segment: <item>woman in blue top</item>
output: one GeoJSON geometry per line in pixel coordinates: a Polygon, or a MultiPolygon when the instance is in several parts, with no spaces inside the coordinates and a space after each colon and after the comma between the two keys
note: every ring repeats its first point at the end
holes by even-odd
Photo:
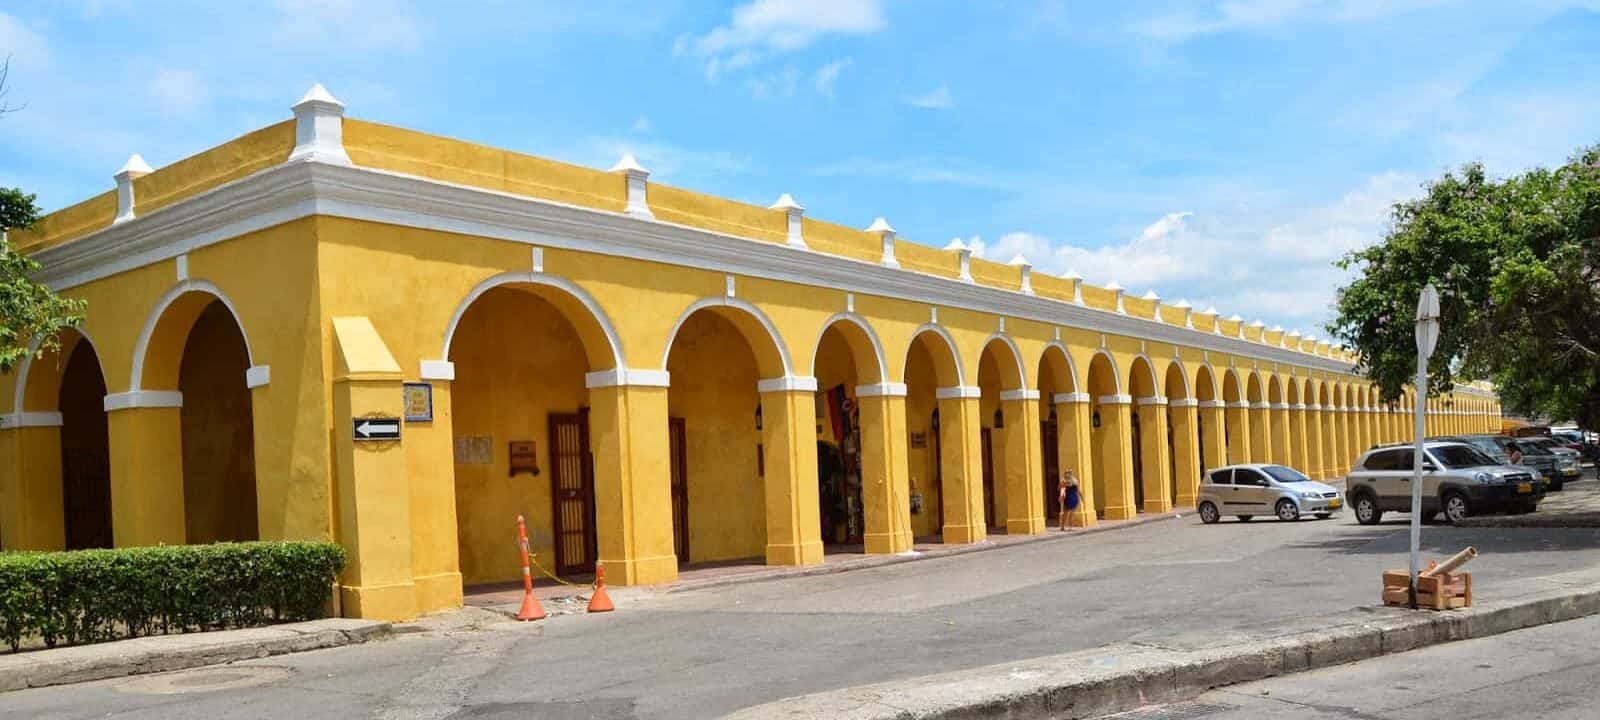
{"type": "Polygon", "coordinates": [[[1073,525],[1073,517],[1078,509],[1080,502],[1080,490],[1076,479],[1071,469],[1067,469],[1063,473],[1059,485],[1060,529],[1064,531],[1073,525]]]}

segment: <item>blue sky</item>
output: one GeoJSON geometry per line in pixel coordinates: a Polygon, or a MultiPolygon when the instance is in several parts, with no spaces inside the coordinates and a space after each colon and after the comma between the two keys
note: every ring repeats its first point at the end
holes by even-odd
{"type": "Polygon", "coordinates": [[[756,0],[744,2],[452,2],[285,0],[257,3],[20,0],[0,7],[0,51],[13,57],[9,103],[27,107],[0,119],[0,185],[23,185],[53,209],[108,189],[112,174],[133,151],[158,167],[279,119],[312,82],[323,82],[356,116],[600,167],[630,149],[660,181],[762,204],[790,192],[816,217],[863,227],[882,214],[907,238],[941,247],[958,236],[1000,262],[1022,252],[1041,273],[1075,270],[1096,284],[1109,282],[1319,335],[1341,275],[1330,260],[1381,236],[1387,207],[1448,167],[1479,159],[1500,175],[1560,160],[1600,137],[1600,1],[1268,0],[1141,2],[866,0],[756,0]]]}

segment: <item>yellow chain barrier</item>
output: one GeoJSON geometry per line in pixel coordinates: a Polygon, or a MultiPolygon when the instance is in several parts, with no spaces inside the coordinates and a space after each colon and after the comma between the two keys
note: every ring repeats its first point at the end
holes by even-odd
{"type": "Polygon", "coordinates": [[[552,573],[542,566],[537,559],[536,554],[530,553],[529,558],[532,565],[541,573],[548,578],[562,585],[575,588],[592,588],[592,584],[583,584],[573,583],[562,579],[552,573]]]}

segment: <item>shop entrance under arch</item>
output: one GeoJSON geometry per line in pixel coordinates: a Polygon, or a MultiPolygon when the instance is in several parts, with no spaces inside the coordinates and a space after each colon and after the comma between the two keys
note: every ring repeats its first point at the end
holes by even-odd
{"type": "Polygon", "coordinates": [[[103,404],[106,388],[99,360],[91,344],[80,336],[71,347],[61,374],[58,405],[62,418],[60,437],[65,549],[109,548],[113,546],[108,424],[103,404]]]}

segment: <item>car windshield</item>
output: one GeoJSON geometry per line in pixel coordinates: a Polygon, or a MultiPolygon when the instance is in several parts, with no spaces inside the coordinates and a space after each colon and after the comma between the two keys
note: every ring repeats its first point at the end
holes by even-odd
{"type": "Polygon", "coordinates": [[[1261,469],[1265,472],[1274,480],[1281,483],[1309,482],[1310,478],[1291,468],[1280,466],[1268,466],[1261,469]]]}
{"type": "Polygon", "coordinates": [[[1467,445],[1446,445],[1430,448],[1431,455],[1446,468],[1465,468],[1498,464],[1481,452],[1467,445]]]}
{"type": "Polygon", "coordinates": [[[1481,451],[1487,454],[1496,455],[1503,454],[1500,444],[1489,438],[1468,438],[1466,442],[1481,451]]]}
{"type": "Polygon", "coordinates": [[[1577,433],[1563,432],[1555,436],[1569,442],[1582,442],[1581,438],[1577,433]]]}

